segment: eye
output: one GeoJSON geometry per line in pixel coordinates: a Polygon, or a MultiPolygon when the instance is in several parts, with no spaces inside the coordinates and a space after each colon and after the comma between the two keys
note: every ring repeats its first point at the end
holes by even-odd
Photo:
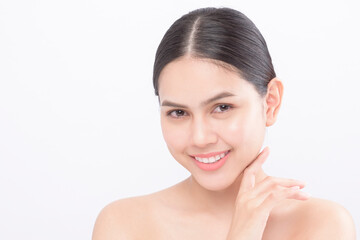
{"type": "Polygon", "coordinates": [[[219,113],[225,112],[232,108],[232,106],[227,104],[222,104],[220,105],[219,105],[215,108],[214,112],[219,113]]]}
{"type": "Polygon", "coordinates": [[[186,112],[185,114],[185,111],[181,110],[178,109],[178,110],[169,111],[167,114],[167,115],[172,117],[175,118],[180,118],[184,116],[185,116],[186,112]]]}

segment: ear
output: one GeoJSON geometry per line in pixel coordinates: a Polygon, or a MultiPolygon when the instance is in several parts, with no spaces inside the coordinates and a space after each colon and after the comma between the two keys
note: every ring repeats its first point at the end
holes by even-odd
{"type": "Polygon", "coordinates": [[[266,112],[266,127],[270,126],[274,124],[277,118],[278,113],[281,105],[283,93],[283,86],[282,82],[278,79],[277,78],[273,78],[268,84],[268,88],[266,98],[265,96],[265,100],[266,108],[265,106],[266,112]]]}

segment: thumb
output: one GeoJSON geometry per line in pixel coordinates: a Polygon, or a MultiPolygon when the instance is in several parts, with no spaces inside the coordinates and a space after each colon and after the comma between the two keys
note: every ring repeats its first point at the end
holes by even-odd
{"type": "Polygon", "coordinates": [[[255,175],[258,173],[269,154],[269,147],[267,147],[263,149],[263,150],[249,166],[244,169],[239,191],[239,195],[250,190],[255,187],[255,175]]]}

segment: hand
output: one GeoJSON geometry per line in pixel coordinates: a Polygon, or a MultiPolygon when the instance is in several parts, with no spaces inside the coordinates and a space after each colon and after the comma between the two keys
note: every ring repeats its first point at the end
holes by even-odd
{"type": "Polygon", "coordinates": [[[228,240],[240,240],[244,239],[249,240],[261,240],[269,216],[272,209],[281,201],[285,199],[307,200],[309,195],[300,191],[306,184],[298,180],[279,178],[268,176],[263,180],[255,184],[255,175],[258,173],[269,154],[269,149],[267,146],[250,165],[244,170],[240,187],[236,200],[235,209],[227,239],[228,240]]]}

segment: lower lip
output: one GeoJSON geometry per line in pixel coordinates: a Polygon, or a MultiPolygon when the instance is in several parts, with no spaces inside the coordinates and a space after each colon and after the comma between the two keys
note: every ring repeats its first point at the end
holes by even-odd
{"type": "Polygon", "coordinates": [[[207,171],[214,171],[218,169],[222,166],[223,166],[228,157],[230,153],[230,151],[226,156],[216,162],[212,163],[203,163],[198,161],[194,158],[193,158],[197,166],[201,169],[207,171]]]}

